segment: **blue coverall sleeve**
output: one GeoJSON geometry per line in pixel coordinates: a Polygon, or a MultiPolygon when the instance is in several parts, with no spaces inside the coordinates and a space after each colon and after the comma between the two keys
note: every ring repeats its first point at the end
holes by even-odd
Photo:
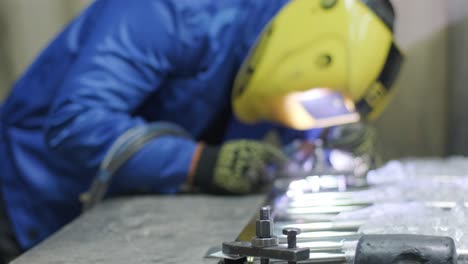
{"type": "MultiPolygon", "coordinates": [[[[96,2],[102,9],[96,18],[95,27],[91,29],[79,52],[74,66],[64,79],[62,86],[56,98],[46,124],[46,142],[50,149],[63,156],[77,167],[77,171],[89,171],[92,175],[82,175],[91,179],[110,147],[123,133],[136,126],[147,125],[142,117],[134,116],[134,112],[148,97],[160,88],[163,81],[176,68],[175,61],[182,56],[177,33],[176,19],[170,6],[170,1],[140,1],[102,0],[96,2]]],[[[175,192],[186,179],[196,143],[192,140],[174,137],[161,137],[150,142],[118,171],[113,185],[119,193],[141,189],[162,192],[175,192]]]]}

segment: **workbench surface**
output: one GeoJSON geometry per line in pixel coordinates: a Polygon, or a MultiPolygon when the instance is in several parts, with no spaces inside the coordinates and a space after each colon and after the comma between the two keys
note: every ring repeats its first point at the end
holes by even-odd
{"type": "Polygon", "coordinates": [[[67,226],[47,240],[12,262],[14,264],[56,264],[61,263],[74,264],[89,263],[99,264],[180,263],[218,263],[213,259],[203,259],[208,249],[214,246],[220,246],[222,242],[234,240],[239,233],[263,202],[263,196],[237,197],[191,196],[149,196],[110,200],[105,202],[67,226]]]}
{"type": "MultiPolygon", "coordinates": [[[[207,250],[215,246],[221,246],[222,241],[233,241],[265,201],[263,196],[238,197],[196,196],[181,195],[179,196],[152,196],[115,199],[103,203],[90,212],[77,219],[46,241],[18,258],[13,264],[89,264],[108,264],[189,263],[196,264],[200,263],[213,264],[218,260],[203,258],[207,250]]],[[[401,181],[406,185],[412,180],[421,185],[420,179],[425,179],[429,185],[425,187],[419,186],[410,193],[422,198],[429,195],[429,199],[444,200],[445,195],[454,196],[452,187],[444,191],[438,186],[437,192],[431,192],[430,177],[442,176],[446,181],[448,176],[460,176],[467,181],[468,159],[460,156],[446,159],[411,159],[390,162],[384,167],[369,175],[368,180],[375,185],[401,181]]]]}

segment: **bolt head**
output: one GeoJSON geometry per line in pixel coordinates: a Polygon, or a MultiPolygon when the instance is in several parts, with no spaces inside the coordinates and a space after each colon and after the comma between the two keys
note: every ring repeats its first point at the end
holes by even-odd
{"type": "Polygon", "coordinates": [[[289,236],[296,236],[300,234],[301,233],[301,229],[297,228],[287,228],[289,227],[282,229],[283,234],[289,236]]]}

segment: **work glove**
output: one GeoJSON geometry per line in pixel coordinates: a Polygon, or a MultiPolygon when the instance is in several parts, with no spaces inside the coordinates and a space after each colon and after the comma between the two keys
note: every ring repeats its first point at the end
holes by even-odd
{"type": "Polygon", "coordinates": [[[205,192],[220,194],[246,194],[258,192],[274,179],[274,174],[270,173],[275,170],[280,170],[283,165],[287,162],[286,156],[279,150],[271,145],[257,141],[245,140],[238,140],[228,142],[220,146],[204,146],[201,151],[193,177],[193,184],[205,192]]]}
{"type": "Polygon", "coordinates": [[[357,156],[368,154],[374,152],[376,148],[376,132],[374,128],[367,124],[361,123],[354,123],[335,127],[331,130],[326,140],[326,147],[332,149],[339,149],[350,152],[357,156]]]}
{"type": "Polygon", "coordinates": [[[370,160],[372,167],[379,166],[381,162],[377,147],[377,137],[376,130],[368,124],[362,123],[356,123],[335,127],[330,131],[326,140],[325,148],[336,149],[347,151],[357,157],[364,157],[370,160]]]}

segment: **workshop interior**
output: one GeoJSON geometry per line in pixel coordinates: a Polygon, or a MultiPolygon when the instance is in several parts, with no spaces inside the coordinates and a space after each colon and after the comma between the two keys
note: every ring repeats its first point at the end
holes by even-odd
{"type": "Polygon", "coordinates": [[[218,264],[271,263],[335,263],[339,264],[416,263],[468,263],[468,72],[468,0],[139,0],[138,4],[121,0],[0,0],[0,264],[57,263],[209,263],[218,264]]]}

